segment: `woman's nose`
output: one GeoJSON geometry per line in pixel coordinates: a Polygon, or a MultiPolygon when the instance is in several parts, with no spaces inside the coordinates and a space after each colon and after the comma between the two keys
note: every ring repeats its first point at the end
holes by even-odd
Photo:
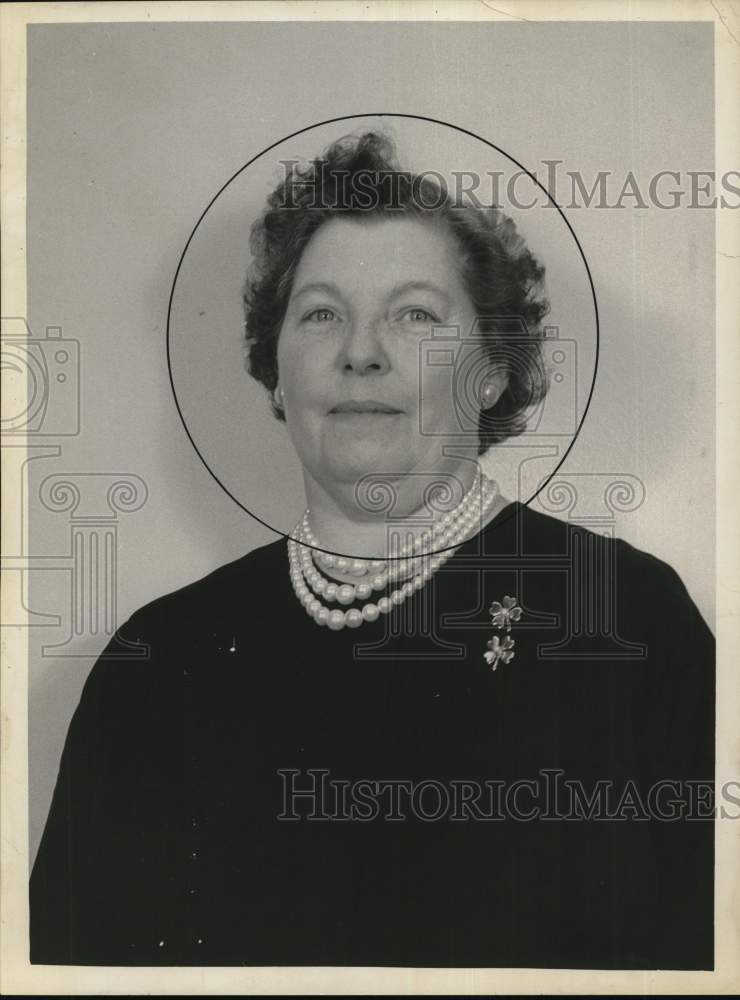
{"type": "Polygon", "coordinates": [[[353,323],[350,328],[346,330],[339,359],[342,370],[346,372],[352,372],[356,374],[382,374],[390,368],[390,361],[382,341],[380,325],[374,322],[369,321],[353,323]]]}

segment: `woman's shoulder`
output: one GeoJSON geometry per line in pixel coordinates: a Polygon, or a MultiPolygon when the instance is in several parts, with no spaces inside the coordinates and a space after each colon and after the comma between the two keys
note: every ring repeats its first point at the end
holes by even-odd
{"type": "Polygon", "coordinates": [[[589,525],[579,522],[567,521],[533,509],[526,504],[512,504],[514,516],[519,522],[519,538],[523,555],[530,556],[541,554],[576,559],[580,555],[602,549],[617,558],[624,571],[637,581],[658,581],[677,597],[684,597],[686,589],[677,571],[666,561],[649,552],[634,545],[615,534],[609,524],[589,525]]]}
{"type": "Polygon", "coordinates": [[[90,725],[125,717],[137,719],[137,727],[145,726],[150,715],[153,729],[160,727],[163,708],[173,696],[184,691],[200,676],[209,676],[215,663],[220,663],[232,644],[235,622],[253,634],[259,631],[262,616],[260,604],[287,573],[287,548],[284,538],[258,547],[188,583],[139,606],[117,627],[98,656],[85,682],[76,714],[75,728],[86,732],[90,725]]]}
{"type": "Polygon", "coordinates": [[[582,586],[606,588],[622,608],[640,618],[651,619],[656,623],[673,618],[700,616],[682,577],[670,563],[618,536],[610,524],[591,525],[563,520],[540,512],[522,504],[515,504],[516,544],[525,561],[543,558],[562,568],[572,583],[576,578],[582,586]]]}
{"type": "Polygon", "coordinates": [[[220,624],[251,617],[258,620],[260,601],[268,599],[288,576],[287,546],[284,537],[258,547],[173,590],[160,595],[136,608],[117,629],[102,657],[109,660],[121,655],[130,660],[131,647],[192,648],[202,635],[218,633],[220,624]]]}

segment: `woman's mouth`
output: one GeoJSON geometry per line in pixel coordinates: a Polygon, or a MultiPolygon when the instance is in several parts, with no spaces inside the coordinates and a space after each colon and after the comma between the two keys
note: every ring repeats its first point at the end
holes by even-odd
{"type": "Polygon", "coordinates": [[[349,417],[354,416],[390,416],[400,414],[402,411],[397,408],[383,402],[372,400],[354,401],[345,401],[338,404],[329,411],[329,415],[349,417]]]}

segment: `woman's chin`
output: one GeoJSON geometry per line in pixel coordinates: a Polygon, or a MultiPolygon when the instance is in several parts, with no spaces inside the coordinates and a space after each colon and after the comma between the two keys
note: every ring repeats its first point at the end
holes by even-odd
{"type": "Polygon", "coordinates": [[[394,443],[389,441],[370,445],[359,444],[353,448],[335,449],[324,465],[325,478],[338,482],[355,484],[366,478],[403,475],[411,470],[410,456],[407,450],[398,448],[394,443]]]}

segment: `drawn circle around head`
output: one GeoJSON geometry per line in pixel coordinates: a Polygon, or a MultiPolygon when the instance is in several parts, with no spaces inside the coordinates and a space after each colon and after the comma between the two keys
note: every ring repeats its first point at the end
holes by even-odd
{"type": "MultiPolygon", "coordinates": [[[[208,203],[193,227],[178,261],[169,296],[166,329],[166,354],[169,382],[177,411],[190,444],[211,477],[229,498],[247,514],[265,527],[290,540],[293,536],[269,523],[244,504],[228,487],[210,465],[190,430],[176,389],[171,355],[171,329],[173,306],[177,284],[188,250],[209,211],[228,187],[254,163],[272,150],[295,137],[318,128],[344,121],[373,118],[397,118],[430,123],[448,128],[478,141],[505,158],[532,181],[545,196],[548,204],[552,205],[564,223],[575,244],[586,274],[595,323],[594,362],[585,405],[572,437],[562,456],[553,469],[540,483],[536,491],[520,504],[527,507],[545,489],[561,468],[574,446],[583,426],[593,398],[598,368],[600,345],[600,331],[598,305],[592,276],[585,253],[573,228],[564,211],[534,174],[515,158],[497,145],[468,129],[428,116],[397,112],[374,112],[340,116],[317,122],[284,136],[272,143],[241,166],[219,189],[208,203]]],[[[565,354],[558,350],[553,353],[554,364],[561,364],[565,359],[565,354]]],[[[553,381],[562,382],[563,376],[558,373],[553,376],[553,381]]],[[[440,553],[456,546],[447,546],[433,551],[440,553]]],[[[353,558],[353,553],[331,553],[353,558]]]]}

